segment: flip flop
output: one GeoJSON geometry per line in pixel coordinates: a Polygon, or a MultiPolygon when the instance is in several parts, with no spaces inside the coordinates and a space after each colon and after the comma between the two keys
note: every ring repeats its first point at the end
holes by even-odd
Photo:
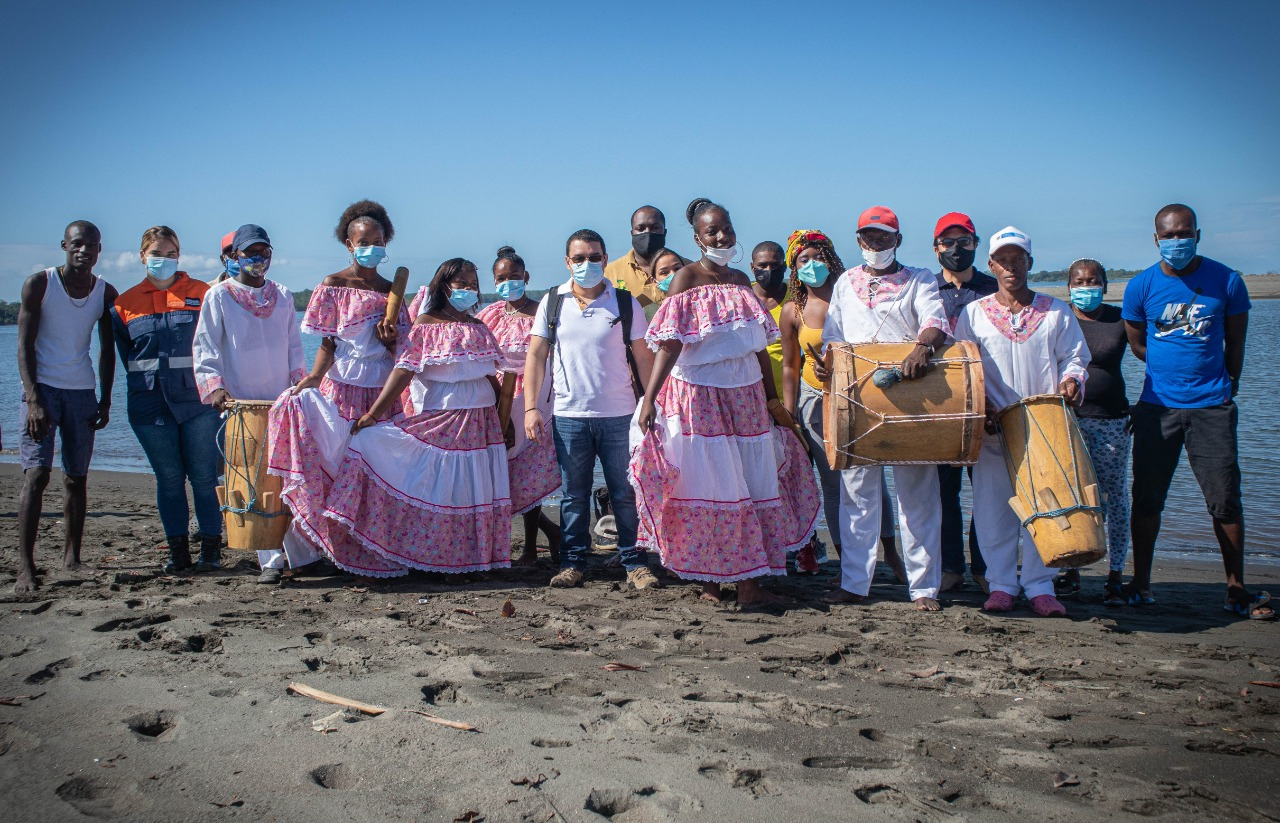
{"type": "Polygon", "coordinates": [[[1125,596],[1122,591],[1122,587],[1118,585],[1107,584],[1105,587],[1105,595],[1103,601],[1103,606],[1113,607],[1126,605],[1127,601],[1125,596]]]}
{"type": "Polygon", "coordinates": [[[983,606],[983,610],[988,612],[1001,613],[1012,611],[1015,605],[1015,600],[1013,596],[1005,592],[997,590],[993,590],[988,599],[983,606]]]}
{"type": "Polygon", "coordinates": [[[1268,592],[1260,592],[1253,596],[1248,604],[1229,600],[1223,605],[1224,610],[1232,613],[1240,617],[1246,617],[1252,620],[1267,620],[1274,619],[1276,613],[1266,605],[1272,600],[1268,592]]]}
{"type": "Polygon", "coordinates": [[[1151,605],[1156,602],[1155,598],[1149,593],[1142,593],[1130,584],[1125,584],[1121,589],[1120,593],[1124,600],[1126,605],[1133,606],[1140,606],[1151,605]]]}
{"type": "Polygon", "coordinates": [[[1060,603],[1056,597],[1047,594],[1034,597],[1030,599],[1030,604],[1032,609],[1038,616],[1045,617],[1064,617],[1068,614],[1066,608],[1060,603]]]}

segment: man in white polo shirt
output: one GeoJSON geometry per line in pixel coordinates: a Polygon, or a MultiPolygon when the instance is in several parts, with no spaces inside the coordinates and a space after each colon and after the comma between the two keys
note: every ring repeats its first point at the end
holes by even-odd
{"type": "Polygon", "coordinates": [[[649,378],[653,357],[644,340],[648,323],[637,299],[624,292],[620,295],[604,277],[604,267],[608,260],[603,239],[593,230],[581,229],[567,240],[565,262],[572,277],[543,298],[535,317],[525,370],[524,430],[531,441],[553,436],[563,482],[561,570],[550,582],[553,587],[575,587],[583,582],[591,546],[589,531],[593,469],[597,460],[601,463],[617,527],[619,552],[629,583],[639,590],[658,584],[648,567],[646,553],[636,547],[637,515],[635,497],[627,475],[629,456],[629,427],[641,389],[649,378]],[[552,356],[553,419],[549,427],[535,405],[544,387],[548,357],[552,356]]]}

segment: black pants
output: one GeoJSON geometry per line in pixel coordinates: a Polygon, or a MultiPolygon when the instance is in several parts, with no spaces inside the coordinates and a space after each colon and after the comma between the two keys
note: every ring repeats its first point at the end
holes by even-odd
{"type": "MultiPolygon", "coordinates": [[[[943,572],[961,574],[965,572],[964,541],[964,529],[960,496],[965,468],[956,466],[938,465],[942,520],[941,525],[941,559],[943,572]]],[[[970,571],[975,576],[985,576],[986,567],[979,548],[978,539],[971,517],[969,528],[970,571]]],[[[968,467],[968,474],[972,486],[972,468],[968,467]]]]}
{"type": "Polygon", "coordinates": [[[1240,523],[1243,516],[1237,442],[1238,409],[1233,401],[1224,404],[1192,409],[1171,408],[1140,401],[1132,407],[1133,455],[1132,515],[1136,517],[1158,515],[1163,511],[1169,488],[1184,447],[1190,466],[1204,496],[1207,508],[1213,519],[1226,523],[1240,523]]]}

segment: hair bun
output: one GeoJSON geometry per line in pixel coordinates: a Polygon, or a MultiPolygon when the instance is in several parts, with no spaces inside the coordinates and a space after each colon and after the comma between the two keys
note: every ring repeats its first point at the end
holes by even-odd
{"type": "Polygon", "coordinates": [[[693,200],[686,209],[686,218],[691,227],[695,224],[695,220],[698,210],[705,205],[713,203],[709,198],[701,197],[693,200]]]}
{"type": "Polygon", "coordinates": [[[497,250],[496,256],[500,258],[506,255],[513,255],[517,252],[514,248],[508,245],[504,245],[497,250]]]}

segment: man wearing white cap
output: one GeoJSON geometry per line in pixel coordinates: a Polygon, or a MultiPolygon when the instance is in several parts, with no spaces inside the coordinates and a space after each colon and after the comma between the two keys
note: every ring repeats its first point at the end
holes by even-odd
{"type": "Polygon", "coordinates": [[[1090,355],[1081,329],[1070,307],[1061,300],[1031,291],[1026,281],[1032,262],[1030,237],[1011,225],[991,236],[989,267],[999,284],[999,292],[970,303],[959,317],[953,334],[956,340],[969,340],[980,346],[986,391],[987,431],[972,478],[974,500],[973,513],[987,567],[990,596],[983,608],[990,612],[1011,612],[1019,593],[1025,593],[1034,612],[1042,616],[1064,616],[1067,611],[1054,596],[1053,571],[1045,567],[1031,539],[1008,502],[1014,495],[996,426],[996,413],[1028,396],[1060,393],[1072,406],[1081,403],[1090,355]],[[1020,535],[1023,544],[1021,574],[1019,570],[1018,546],[1020,535]]]}
{"type": "MultiPolygon", "coordinates": [[[[895,257],[902,240],[896,215],[886,207],[872,207],[859,216],[857,235],[865,264],[843,273],[835,283],[822,337],[823,343],[916,342],[916,348],[902,363],[903,378],[914,379],[922,375],[935,348],[944,343],[949,325],[934,275],[929,269],[904,267],[895,257]]],[[[938,475],[934,465],[902,465],[893,467],[902,547],[911,599],[920,611],[938,611],[937,595],[941,580],[940,542],[941,520],[938,475]]],[[[840,508],[841,584],[825,598],[830,603],[857,603],[869,594],[876,563],[876,545],[880,535],[883,475],[880,465],[843,470],[840,508]]],[[[824,381],[830,376],[818,359],[814,373],[824,381]]]]}

